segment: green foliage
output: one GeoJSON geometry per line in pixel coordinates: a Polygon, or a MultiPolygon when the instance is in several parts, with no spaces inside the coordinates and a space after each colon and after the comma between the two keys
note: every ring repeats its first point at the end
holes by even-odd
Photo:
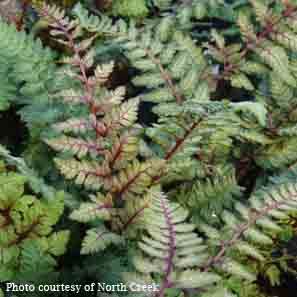
{"type": "Polygon", "coordinates": [[[0,110],[3,111],[9,108],[10,104],[10,103],[16,95],[17,91],[17,89],[12,77],[10,75],[10,70],[9,65],[5,65],[3,62],[1,69],[1,78],[0,78],[3,84],[3,85],[0,90],[1,94],[0,95],[0,110]]]}
{"type": "Polygon", "coordinates": [[[55,65],[53,64],[54,54],[48,49],[44,48],[39,40],[34,40],[33,35],[28,35],[23,32],[17,32],[16,28],[12,25],[8,25],[2,21],[0,23],[0,37],[2,41],[0,47],[1,71],[1,76],[6,83],[1,84],[1,109],[8,108],[11,103],[15,105],[25,105],[20,112],[23,118],[31,128],[35,128],[57,119],[57,111],[51,103],[49,96],[49,90],[54,91],[58,82],[53,80],[55,76],[55,65]],[[39,115],[42,111],[42,117],[39,115]]]}
{"type": "MultiPolygon", "coordinates": [[[[0,56],[1,66],[0,111],[6,115],[9,107],[18,109],[29,130],[22,156],[14,156],[0,146],[0,156],[22,174],[6,173],[4,164],[0,163],[1,179],[13,181],[11,188],[7,186],[0,223],[14,225],[3,233],[2,242],[13,241],[15,250],[2,252],[6,279],[22,280],[28,273],[37,279],[32,270],[47,274],[55,270],[57,257],[64,253],[68,235],[65,231],[52,232],[60,216],[77,236],[66,252],[66,264],[61,263],[61,281],[76,278],[83,282],[93,280],[107,282],[109,269],[111,282],[134,282],[145,285],[157,284],[158,288],[154,293],[140,292],[136,296],[173,297],[265,297],[257,281],[259,275],[264,276],[273,286],[281,283],[283,273],[297,273],[291,266],[296,255],[284,249],[294,238],[297,211],[296,94],[297,65],[296,61],[296,1],[245,0],[233,1],[207,0],[181,1],[161,0],[139,1],[116,0],[112,1],[80,1],[71,11],[44,4],[35,6],[40,16],[32,32],[41,28],[48,33],[57,53],[44,48],[31,34],[25,34],[4,23],[0,23],[0,56]],[[65,213],[57,190],[63,188],[74,195],[67,195],[65,213]],[[44,219],[36,232],[30,226],[39,213],[44,219]],[[23,194],[25,180],[32,190],[43,198],[23,194]],[[54,171],[53,162],[60,172],[54,171]]],[[[134,296],[134,292],[115,293],[111,296],[134,296]]]]}
{"type": "Polygon", "coordinates": [[[146,1],[144,0],[115,0],[117,1],[112,1],[114,2],[112,6],[112,13],[116,15],[119,15],[123,17],[139,18],[144,17],[147,15],[149,11],[146,5],[146,1]]]}
{"type": "Polygon", "coordinates": [[[194,217],[199,220],[200,219],[207,220],[208,222],[217,220],[217,214],[219,214],[225,209],[232,207],[233,201],[242,196],[241,189],[237,183],[234,171],[232,173],[232,168],[226,168],[226,170],[222,173],[202,181],[198,180],[192,184],[188,183],[183,184],[175,195],[176,198],[181,204],[190,209],[194,217]]]}
{"type": "Polygon", "coordinates": [[[57,258],[65,253],[69,235],[69,231],[61,231],[55,232],[53,229],[63,212],[63,192],[56,193],[53,200],[40,200],[36,197],[30,194],[26,194],[24,189],[26,177],[17,173],[11,172],[2,172],[0,176],[0,216],[1,236],[0,240],[1,260],[0,278],[2,282],[11,280],[18,281],[34,281],[50,280],[54,275],[57,264],[57,258]]]}
{"type": "MultiPolygon", "coordinates": [[[[11,166],[15,166],[20,173],[27,178],[27,183],[29,183],[30,187],[36,194],[40,194],[45,198],[49,200],[53,198],[55,193],[55,188],[48,186],[43,179],[38,176],[38,173],[33,170],[34,169],[29,168],[25,161],[21,158],[15,157],[4,147],[0,144],[0,155],[1,159],[4,159],[7,164],[11,166]]],[[[3,168],[5,168],[5,165],[3,161],[3,168]]],[[[0,172],[2,171],[1,169],[0,172]]]]}

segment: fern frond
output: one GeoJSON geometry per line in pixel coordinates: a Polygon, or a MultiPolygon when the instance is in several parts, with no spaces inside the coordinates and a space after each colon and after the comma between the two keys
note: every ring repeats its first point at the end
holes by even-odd
{"type": "Polygon", "coordinates": [[[0,20],[0,37],[3,41],[0,46],[1,76],[2,86],[0,90],[1,96],[0,104],[2,108],[6,108],[11,104],[21,107],[19,112],[22,118],[33,132],[40,133],[41,128],[53,122],[61,116],[62,110],[59,105],[54,103],[51,99],[49,94],[55,92],[69,84],[66,80],[55,81],[58,72],[54,62],[55,54],[47,48],[44,48],[40,40],[34,38],[32,34],[27,34],[24,32],[18,32],[15,26],[7,24],[0,20]]]}
{"type": "Polygon", "coordinates": [[[143,96],[144,100],[160,103],[164,102],[175,102],[179,105],[185,99],[184,96],[188,99],[200,97],[200,92],[195,92],[199,87],[201,78],[206,72],[207,65],[201,51],[188,36],[184,36],[181,32],[176,32],[172,38],[172,42],[163,44],[157,37],[152,37],[150,33],[142,34],[140,40],[132,40],[127,43],[127,56],[135,67],[143,71],[143,74],[136,77],[133,81],[135,85],[150,88],[149,92],[143,96]],[[143,53],[140,57],[139,53],[140,48],[143,53]],[[133,43],[134,47],[131,46],[133,43]]]}
{"type": "Polygon", "coordinates": [[[208,247],[201,245],[202,241],[193,231],[196,227],[191,224],[185,223],[188,213],[185,209],[181,208],[178,204],[170,203],[163,194],[155,190],[151,207],[145,210],[146,227],[147,233],[138,244],[143,253],[143,256],[137,257],[134,262],[137,270],[140,274],[148,275],[151,273],[158,273],[161,277],[161,283],[156,296],[163,296],[166,289],[174,287],[177,288],[199,288],[210,285],[219,281],[220,277],[213,273],[204,272],[198,273],[190,269],[202,263],[203,263],[208,256],[206,250],[208,247]]]}
{"type": "MultiPolygon", "coordinates": [[[[56,164],[63,176],[88,190],[97,191],[97,199],[91,198],[91,202],[82,203],[80,208],[72,212],[70,218],[82,222],[87,222],[99,220],[108,220],[113,229],[122,232],[121,228],[126,229],[132,224],[138,225],[138,218],[142,215],[142,211],[147,205],[144,201],[143,196],[152,185],[156,176],[161,172],[164,166],[164,162],[158,158],[151,158],[143,161],[140,156],[139,138],[142,127],[137,123],[138,107],[140,102],[139,98],[124,100],[126,93],[124,87],[118,87],[113,90],[109,90],[104,86],[108,81],[113,69],[113,63],[96,64],[95,51],[90,47],[97,34],[92,35],[84,43],[76,33],[83,28],[76,20],[71,21],[58,9],[45,6],[41,11],[40,15],[48,21],[53,36],[69,47],[73,54],[73,56],[62,59],[68,66],[63,74],[76,81],[75,87],[68,89],[57,95],[64,97],[64,103],[77,111],[78,117],[69,119],[54,126],[57,132],[62,132],[62,136],[45,140],[46,143],[59,153],[63,153],[63,157],[56,158],[56,164]],[[125,214],[130,217],[121,221],[122,225],[117,223],[125,214]],[[69,153],[76,156],[78,158],[69,158],[69,153]]],[[[83,243],[82,252],[85,253],[98,251],[107,247],[107,244],[97,245],[96,240],[96,233],[92,228],[83,243]]],[[[92,21],[87,26],[97,25],[96,18],[92,21]]],[[[81,13],[80,18],[87,17],[87,14],[81,13]]]]}
{"type": "Polygon", "coordinates": [[[142,96],[144,100],[160,103],[173,102],[180,104],[184,99],[184,94],[189,98],[199,98],[200,93],[195,91],[199,89],[200,82],[199,81],[203,75],[208,79],[207,72],[207,64],[200,48],[198,48],[190,37],[180,32],[172,32],[169,27],[172,25],[169,18],[167,23],[159,24],[145,32],[138,32],[133,24],[129,27],[121,21],[113,25],[110,20],[97,18],[92,19],[92,25],[87,19],[87,12],[80,6],[76,6],[75,13],[82,27],[87,30],[99,32],[104,35],[113,37],[115,42],[122,46],[132,65],[139,69],[142,73],[134,78],[134,84],[141,87],[145,87],[149,90],[142,96]]]}
{"type": "MultiPolygon", "coordinates": [[[[286,23],[296,20],[296,4],[280,3],[275,3],[271,7],[264,1],[251,0],[249,9],[251,13],[243,10],[239,13],[237,20],[243,42],[242,46],[230,54],[230,50],[235,49],[233,44],[224,46],[220,48],[218,44],[215,46],[210,46],[210,52],[216,60],[224,64],[222,75],[225,79],[231,80],[234,87],[243,87],[250,91],[254,89],[255,87],[244,73],[246,71],[245,66],[247,62],[251,62],[260,63],[272,69],[280,80],[292,87],[296,87],[296,80],[290,71],[289,62],[290,53],[295,51],[297,36],[289,27],[286,23]],[[254,24],[252,16],[255,16],[256,24],[254,24]]],[[[260,74],[259,70],[255,73],[260,74]]]]}
{"type": "MultiPolygon", "coordinates": [[[[219,267],[224,271],[252,282],[256,277],[241,262],[229,253],[234,249],[238,250],[240,254],[262,261],[266,254],[260,248],[274,244],[272,239],[275,234],[279,234],[282,228],[278,221],[281,218],[286,217],[289,211],[295,209],[297,205],[296,194],[296,185],[291,183],[286,183],[269,188],[260,190],[251,197],[247,206],[239,202],[235,203],[235,213],[225,212],[221,216],[226,226],[224,231],[228,239],[224,240],[223,244],[219,246],[215,255],[210,258],[204,266],[204,270],[208,270],[212,267],[219,267]]],[[[207,232],[208,228],[202,227],[203,232],[207,232]]]]}

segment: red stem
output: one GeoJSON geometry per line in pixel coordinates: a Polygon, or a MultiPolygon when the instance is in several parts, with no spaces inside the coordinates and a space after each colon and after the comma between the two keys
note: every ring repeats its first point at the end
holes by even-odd
{"type": "MultiPolygon", "coordinates": [[[[79,49],[75,44],[74,38],[65,25],[62,24],[60,20],[50,15],[48,11],[43,10],[43,14],[48,17],[52,18],[58,27],[64,34],[65,36],[68,40],[68,45],[70,49],[74,52],[76,59],[74,66],[75,65],[79,67],[81,73],[80,80],[82,81],[84,90],[85,92],[85,97],[84,95],[85,100],[88,105],[90,113],[94,116],[95,119],[97,119],[97,111],[95,107],[94,98],[94,86],[90,84],[90,83],[87,76],[87,68],[83,61],[81,57],[81,53],[79,49]]],[[[96,139],[97,139],[102,136],[103,136],[104,132],[102,133],[101,129],[98,129],[98,127],[97,120],[95,124],[93,127],[95,129],[96,135],[96,139]]]]}

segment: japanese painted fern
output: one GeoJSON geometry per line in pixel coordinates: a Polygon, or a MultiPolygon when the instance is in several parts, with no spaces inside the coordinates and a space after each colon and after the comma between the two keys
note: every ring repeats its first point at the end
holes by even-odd
{"type": "MultiPolygon", "coordinates": [[[[80,208],[71,214],[71,218],[83,222],[91,221],[95,219],[111,220],[114,231],[124,232],[130,224],[136,220],[138,216],[147,205],[147,201],[143,197],[162,166],[162,160],[154,159],[142,161],[136,157],[139,155],[139,135],[142,129],[136,122],[139,99],[135,98],[125,101],[125,88],[119,87],[114,90],[108,90],[104,85],[107,81],[113,69],[113,63],[101,65],[94,67],[94,52],[91,46],[94,36],[80,42],[76,40],[77,23],[64,18],[64,13],[54,8],[45,6],[41,11],[41,15],[47,19],[52,29],[52,35],[66,37],[61,42],[65,43],[73,52],[73,57],[65,57],[64,61],[71,67],[64,73],[77,81],[76,88],[63,91],[62,95],[66,104],[77,105],[78,116],[55,125],[55,129],[64,135],[45,140],[54,150],[68,153],[62,158],[57,158],[56,163],[62,174],[68,179],[73,179],[76,184],[97,192],[96,196],[91,196],[91,202],[82,203],[80,208]]],[[[90,230],[85,239],[82,252],[94,252],[104,248],[109,243],[118,239],[117,235],[109,234],[102,224],[99,228],[90,230]]]]}
{"type": "Polygon", "coordinates": [[[292,210],[296,211],[297,203],[297,183],[284,183],[280,185],[260,190],[253,195],[247,203],[236,202],[233,212],[223,211],[220,216],[223,226],[218,228],[207,224],[190,224],[185,222],[189,212],[178,204],[168,201],[162,192],[155,190],[151,206],[145,212],[146,231],[138,245],[143,254],[136,257],[134,263],[138,274],[127,274],[128,280],[140,283],[149,283],[160,278],[159,289],[155,296],[164,296],[166,289],[177,288],[185,290],[196,288],[198,296],[237,296],[226,285],[224,281],[229,275],[240,279],[244,282],[252,282],[256,280],[257,274],[253,263],[264,261],[268,251],[267,246],[273,246],[275,237],[282,231],[283,226],[279,224],[279,220],[286,218],[292,210]],[[196,227],[204,236],[199,238],[195,231],[196,227]],[[208,290],[211,293],[203,293],[208,290]]]}

